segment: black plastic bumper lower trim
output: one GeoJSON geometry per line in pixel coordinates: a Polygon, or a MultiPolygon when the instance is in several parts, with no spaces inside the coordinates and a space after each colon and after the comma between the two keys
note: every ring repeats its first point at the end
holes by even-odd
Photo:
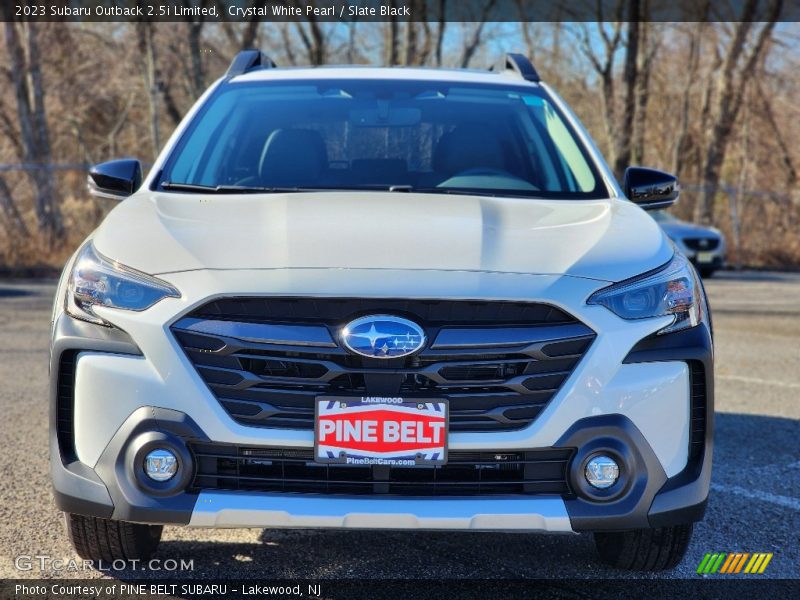
{"type": "Polygon", "coordinates": [[[649,527],[648,512],[652,499],[667,479],[660,461],[642,434],[629,418],[619,414],[611,414],[585,418],[578,421],[558,440],[555,447],[574,446],[578,449],[570,470],[570,480],[577,497],[564,500],[574,531],[623,530],[649,527]],[[588,460],[595,454],[609,455],[620,464],[620,478],[609,490],[595,490],[586,483],[583,471],[588,460]]]}
{"type": "Polygon", "coordinates": [[[208,438],[189,416],[181,412],[160,408],[142,407],[133,413],[122,425],[111,440],[98,461],[95,471],[106,484],[114,504],[113,519],[138,522],[166,524],[187,524],[191,517],[198,495],[184,491],[191,479],[194,468],[186,446],[188,441],[207,442],[208,438]],[[169,449],[178,456],[180,468],[174,479],[162,485],[147,482],[143,470],[143,452],[156,447],[169,449]]]}

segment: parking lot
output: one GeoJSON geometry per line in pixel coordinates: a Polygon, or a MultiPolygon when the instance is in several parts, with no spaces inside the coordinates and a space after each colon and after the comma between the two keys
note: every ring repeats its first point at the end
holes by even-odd
{"type": "MultiPolygon", "coordinates": [[[[800,426],[800,274],[722,273],[706,283],[713,310],[717,358],[717,412],[712,495],[705,520],[698,525],[686,559],[678,569],[656,577],[697,577],[694,571],[706,552],[774,552],[774,557],[763,577],[800,578],[800,426]]],[[[416,532],[235,530],[205,531],[168,527],[158,554],[159,558],[194,559],[193,577],[328,578],[437,578],[534,577],[617,578],[634,576],[598,565],[590,536],[416,532]]],[[[20,555],[46,555],[58,559],[74,557],[51,499],[47,465],[47,388],[48,328],[53,282],[0,282],[0,474],[0,578],[56,576],[51,570],[18,570],[13,559],[20,555]]],[[[101,576],[95,572],[58,573],[62,577],[101,576]]],[[[147,570],[134,576],[157,577],[175,574],[147,570]]]]}

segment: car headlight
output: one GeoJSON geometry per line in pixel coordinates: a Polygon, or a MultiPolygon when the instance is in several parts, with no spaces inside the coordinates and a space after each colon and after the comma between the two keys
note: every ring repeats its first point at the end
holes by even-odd
{"type": "Polygon", "coordinates": [[[673,322],[656,333],[663,334],[693,327],[704,319],[705,303],[703,292],[695,270],[682,253],[676,252],[672,260],[654,273],[645,274],[600,290],[589,298],[588,303],[604,306],[623,319],[639,319],[673,315],[673,322]]]}
{"type": "Polygon", "coordinates": [[[179,291],[166,282],[106,258],[96,251],[93,245],[90,241],[80,249],[70,273],[65,309],[71,316],[102,325],[109,324],[94,313],[94,306],[102,306],[133,311],[143,311],[166,297],[180,297],[179,291]]]}

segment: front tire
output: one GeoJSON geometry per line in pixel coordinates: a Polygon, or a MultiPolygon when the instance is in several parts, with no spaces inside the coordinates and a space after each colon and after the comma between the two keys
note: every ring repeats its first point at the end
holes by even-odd
{"type": "Polygon", "coordinates": [[[692,533],[692,524],[617,532],[599,532],[594,534],[595,544],[602,561],[620,569],[643,571],[659,571],[676,567],[685,556],[692,533]]]}
{"type": "Polygon", "coordinates": [[[119,560],[149,560],[156,551],[161,538],[162,526],[140,524],[65,513],[66,528],[70,541],[80,557],[98,563],[102,561],[107,564],[119,560]]]}

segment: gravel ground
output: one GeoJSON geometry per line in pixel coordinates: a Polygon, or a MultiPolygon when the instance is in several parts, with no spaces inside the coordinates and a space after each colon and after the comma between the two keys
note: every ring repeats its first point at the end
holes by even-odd
{"type": "MultiPolygon", "coordinates": [[[[645,577],[666,578],[697,578],[694,570],[706,551],[775,552],[765,576],[800,579],[800,400],[800,318],[800,275],[724,272],[706,283],[712,306],[717,342],[717,420],[713,490],[706,518],[697,527],[685,562],[674,571],[645,577]]],[[[195,560],[193,577],[326,578],[474,578],[491,577],[628,578],[637,576],[607,568],[596,563],[591,536],[469,533],[242,530],[194,530],[168,526],[158,557],[195,560]]],[[[52,571],[15,569],[14,556],[41,554],[63,559],[74,558],[51,498],[47,465],[47,393],[48,321],[54,282],[0,283],[0,404],[4,417],[0,422],[0,475],[0,578],[56,576],[52,571]]],[[[164,572],[122,573],[116,576],[159,577],[164,572]]],[[[98,572],[60,574],[73,577],[100,577],[98,572]]]]}

